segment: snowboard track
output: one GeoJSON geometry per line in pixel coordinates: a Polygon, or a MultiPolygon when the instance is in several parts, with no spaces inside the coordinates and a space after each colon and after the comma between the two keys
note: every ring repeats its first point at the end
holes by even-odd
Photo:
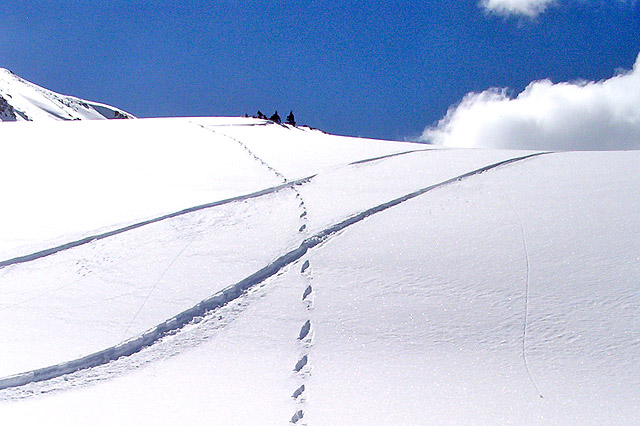
{"type": "MultiPolygon", "coordinates": [[[[222,290],[192,307],[161,323],[138,336],[108,348],[83,357],[54,365],[0,378],[0,390],[27,385],[36,382],[44,381],[98,366],[132,355],[157,342],[169,333],[174,333],[197,318],[202,317],[215,309],[223,306],[245,294],[248,290],[276,274],[282,269],[300,259],[311,249],[319,245],[338,232],[371,216],[436,189],[444,187],[496,168],[549,153],[539,152],[494,163],[418,190],[377,206],[365,210],[319,232],[313,236],[303,240],[300,246],[277,258],[273,262],[237,283],[222,290]]],[[[281,187],[295,185],[294,181],[281,187]]]]}

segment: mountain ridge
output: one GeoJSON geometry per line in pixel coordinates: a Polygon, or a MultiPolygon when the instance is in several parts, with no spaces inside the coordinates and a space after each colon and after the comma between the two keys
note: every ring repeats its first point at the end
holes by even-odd
{"type": "Polygon", "coordinates": [[[105,104],[58,93],[47,89],[24,79],[6,68],[0,68],[0,121],[31,121],[54,120],[62,121],[81,120],[128,119],[137,118],[131,114],[121,109],[105,104]]]}

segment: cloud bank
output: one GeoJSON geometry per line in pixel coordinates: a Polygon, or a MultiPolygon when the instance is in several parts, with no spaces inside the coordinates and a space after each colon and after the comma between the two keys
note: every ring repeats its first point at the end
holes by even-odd
{"type": "Polygon", "coordinates": [[[532,82],[514,98],[510,98],[505,89],[492,89],[479,93],[468,93],[459,105],[450,108],[445,117],[433,127],[427,127],[421,137],[421,141],[453,147],[572,150],[605,150],[640,149],[640,54],[631,71],[598,82],[554,83],[548,80],[532,82]]]}
{"type": "Polygon", "coordinates": [[[483,8],[489,12],[506,16],[513,15],[518,15],[532,18],[542,13],[551,5],[556,2],[553,0],[482,0],[480,4],[483,8]]]}

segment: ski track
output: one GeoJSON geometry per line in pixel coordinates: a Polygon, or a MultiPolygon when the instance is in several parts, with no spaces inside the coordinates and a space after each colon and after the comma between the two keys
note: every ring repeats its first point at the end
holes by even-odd
{"type": "Polygon", "coordinates": [[[530,264],[525,233],[523,221],[518,212],[515,208],[509,195],[505,192],[505,195],[511,208],[515,215],[519,223],[521,237],[526,263],[525,290],[524,312],[521,351],[523,360],[526,370],[529,379],[538,394],[540,398],[544,398],[537,384],[532,375],[528,362],[526,354],[526,343],[528,323],[529,300],[530,280],[530,264]]]}
{"type": "MultiPolygon", "coordinates": [[[[303,344],[303,356],[299,359],[294,367],[294,372],[298,374],[303,381],[308,376],[310,371],[308,350],[311,343],[311,336],[309,336],[311,328],[310,318],[301,327],[298,338],[299,344],[303,344]]],[[[285,183],[289,180],[274,167],[257,155],[242,141],[234,137],[207,127],[199,125],[202,128],[225,137],[237,143],[254,159],[285,183]]],[[[304,383],[293,392],[292,396],[296,402],[298,409],[291,418],[290,423],[297,424],[304,418],[304,414],[303,405],[305,401],[303,393],[305,389],[304,383]]],[[[297,188],[293,186],[296,198],[299,202],[298,207],[301,211],[299,218],[302,223],[298,230],[299,233],[307,233],[308,210],[306,208],[305,202],[301,194],[297,188]]],[[[306,259],[299,273],[309,278],[309,273],[306,272],[310,265],[309,260],[306,259]]]]}
{"type": "MultiPolygon", "coordinates": [[[[0,262],[0,269],[9,266],[33,261],[67,250],[72,249],[96,241],[115,236],[148,225],[179,216],[231,203],[238,202],[271,194],[284,189],[293,188],[299,198],[299,192],[296,187],[309,183],[317,174],[312,175],[299,179],[290,181],[257,156],[243,143],[236,139],[196,123],[189,122],[208,131],[225,136],[239,143],[255,159],[275,173],[284,183],[280,185],[268,188],[255,192],[191,207],[143,221],[128,225],[124,227],[98,234],[88,236],[80,239],[28,254],[15,257],[0,262]]],[[[429,151],[430,149],[410,151],[383,156],[360,160],[347,164],[356,165],[392,157],[416,152],[429,151]]],[[[300,218],[304,218],[308,214],[303,201],[301,201],[302,212],[300,218]]],[[[250,124],[240,126],[260,126],[270,124],[270,123],[250,124]]],[[[232,127],[237,125],[210,125],[220,127],[232,127]]],[[[298,231],[303,232],[306,228],[306,224],[303,224],[298,231]]]]}
{"type": "MultiPolygon", "coordinates": [[[[22,386],[31,383],[43,381],[105,364],[123,357],[128,357],[157,342],[165,336],[175,333],[193,321],[206,315],[213,310],[224,306],[245,294],[249,290],[276,274],[285,267],[299,260],[311,249],[319,245],[338,232],[375,214],[386,210],[430,191],[447,186],[496,168],[542,155],[548,154],[548,152],[541,152],[513,158],[494,163],[418,190],[377,206],[367,209],[319,232],[311,237],[307,238],[296,248],[281,256],[268,265],[237,283],[222,290],[192,307],[161,323],[137,337],[83,357],[54,365],[0,378],[0,390],[22,386]]],[[[296,369],[301,364],[299,372],[308,362],[308,355],[304,355],[296,365],[296,369]]],[[[309,299],[306,289],[304,300],[309,299]]]]}
{"type": "Polygon", "coordinates": [[[189,246],[191,245],[192,241],[189,241],[171,261],[164,269],[158,279],[154,283],[146,295],[143,301],[127,325],[124,332],[122,334],[122,338],[123,342],[127,337],[128,331],[140,314],[148,301],[151,295],[156,289],[164,277],[166,273],[170,270],[173,265],[189,246]]]}
{"type": "Polygon", "coordinates": [[[357,165],[376,161],[404,155],[409,154],[435,150],[432,148],[430,149],[421,149],[405,151],[386,155],[376,157],[372,158],[355,161],[348,164],[349,165],[357,165]]]}
{"type": "Polygon", "coordinates": [[[190,213],[231,203],[256,198],[310,182],[316,175],[312,175],[298,180],[287,182],[277,186],[268,188],[252,193],[191,207],[175,212],[160,216],[100,234],[93,235],[74,241],[40,251],[6,260],[0,262],[0,268],[32,261],[87,244],[91,242],[107,238],[148,225],[190,213]]]}
{"type": "MultiPolygon", "coordinates": [[[[292,181],[287,180],[284,176],[256,155],[242,142],[237,139],[194,122],[189,121],[189,123],[197,126],[207,131],[215,133],[226,137],[239,144],[256,160],[275,174],[279,179],[284,180],[282,184],[277,186],[268,188],[255,192],[187,208],[182,210],[132,224],[127,226],[103,233],[85,237],[81,239],[43,250],[2,261],[0,261],[0,269],[12,265],[24,263],[45,257],[95,241],[110,237],[151,224],[190,213],[234,202],[237,202],[270,194],[277,192],[283,189],[292,188],[299,194],[295,187],[309,182],[317,175],[312,175],[307,177],[292,181]]],[[[247,124],[242,126],[261,126],[270,124],[270,121],[265,123],[247,124]]],[[[225,125],[229,127],[236,125],[225,125]]]]}

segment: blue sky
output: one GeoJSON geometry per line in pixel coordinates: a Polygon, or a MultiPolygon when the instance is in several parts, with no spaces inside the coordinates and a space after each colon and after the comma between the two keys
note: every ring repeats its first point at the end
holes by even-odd
{"type": "Polygon", "coordinates": [[[299,122],[340,134],[395,139],[419,136],[427,125],[432,125],[469,92],[509,86],[516,95],[531,81],[548,78],[554,82],[607,79],[620,69],[631,69],[640,50],[640,6],[636,0],[560,0],[534,18],[489,12],[476,1],[276,1],[106,1],[28,1],[1,4],[0,65],[33,82],[56,91],[118,106],[138,116],[241,115],[278,110],[283,116],[292,108],[299,122]]]}

